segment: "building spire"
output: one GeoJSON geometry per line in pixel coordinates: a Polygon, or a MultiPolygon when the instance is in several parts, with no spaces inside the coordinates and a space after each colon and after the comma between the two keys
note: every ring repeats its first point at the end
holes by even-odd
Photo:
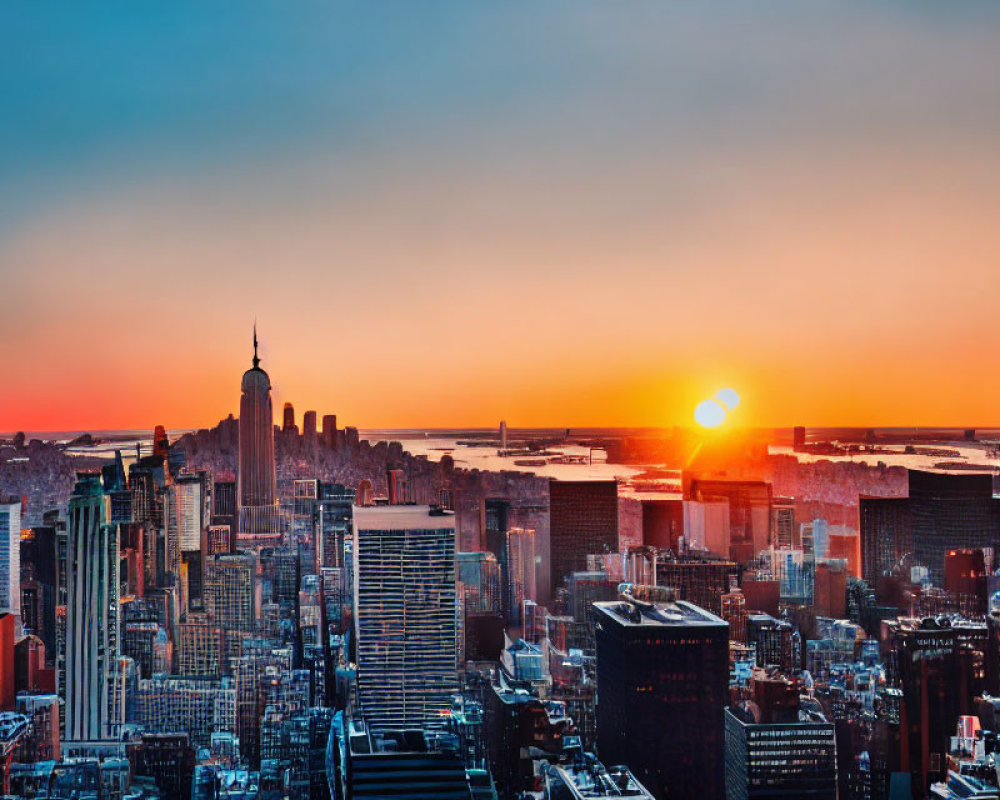
{"type": "Polygon", "coordinates": [[[254,322],[253,331],[253,343],[254,347],[253,366],[256,370],[258,367],[260,360],[258,356],[258,344],[256,328],[256,322],[254,322]]]}

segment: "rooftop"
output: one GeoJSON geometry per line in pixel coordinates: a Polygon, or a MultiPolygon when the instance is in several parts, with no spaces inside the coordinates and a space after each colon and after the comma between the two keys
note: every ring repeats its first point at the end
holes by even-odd
{"type": "Polygon", "coordinates": [[[625,766],[615,766],[606,768],[599,762],[562,766],[550,766],[546,780],[547,784],[562,784],[570,791],[570,796],[584,800],[603,800],[612,798],[631,797],[641,800],[652,800],[652,796],[625,766]]]}
{"type": "Polygon", "coordinates": [[[456,525],[454,512],[440,510],[426,505],[386,505],[384,506],[354,506],[354,525],[356,530],[372,530],[376,531],[395,530],[440,530],[455,529],[456,525]]]}
{"type": "Polygon", "coordinates": [[[651,627],[700,626],[725,627],[728,631],[728,623],[705,609],[686,601],[679,601],[672,603],[648,603],[636,600],[601,601],[593,604],[596,611],[616,621],[621,625],[632,627],[651,627]]]}

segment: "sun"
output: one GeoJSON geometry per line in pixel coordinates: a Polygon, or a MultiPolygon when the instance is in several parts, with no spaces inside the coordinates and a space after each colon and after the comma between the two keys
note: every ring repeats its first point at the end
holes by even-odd
{"type": "Polygon", "coordinates": [[[696,422],[704,428],[717,428],[726,421],[728,415],[738,407],[740,400],[738,393],[733,388],[725,388],[718,391],[713,398],[702,401],[695,408],[694,415],[696,422]]]}
{"type": "Polygon", "coordinates": [[[695,420],[702,426],[708,428],[715,428],[722,424],[726,418],[726,411],[720,403],[713,399],[703,401],[696,406],[694,413],[695,420]]]}
{"type": "Polygon", "coordinates": [[[717,392],[714,399],[723,405],[727,411],[733,411],[740,403],[740,398],[738,393],[732,388],[724,388],[717,392]]]}

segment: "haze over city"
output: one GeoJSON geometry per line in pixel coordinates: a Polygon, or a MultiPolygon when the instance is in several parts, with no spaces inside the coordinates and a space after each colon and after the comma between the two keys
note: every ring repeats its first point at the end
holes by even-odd
{"type": "Polygon", "coordinates": [[[186,2],[156,11],[125,6],[3,9],[0,96],[11,122],[0,129],[0,273],[5,301],[0,324],[6,390],[0,396],[0,431],[205,427],[237,409],[233,386],[256,318],[277,401],[338,411],[364,427],[533,426],[667,426],[692,423],[694,405],[726,385],[743,397],[738,425],[995,425],[1000,373],[982,360],[993,334],[1000,172],[999,5],[983,2],[837,3],[634,4],[629,10],[585,3],[479,5],[448,2],[426,7],[400,3],[261,5],[224,10],[186,2]]]}
{"type": "Polygon", "coordinates": [[[220,5],[182,0],[161,7],[133,3],[4,5],[0,16],[0,800],[1000,800],[1000,373],[993,357],[1000,248],[1000,4],[996,0],[631,2],[260,2],[220,5]]]}

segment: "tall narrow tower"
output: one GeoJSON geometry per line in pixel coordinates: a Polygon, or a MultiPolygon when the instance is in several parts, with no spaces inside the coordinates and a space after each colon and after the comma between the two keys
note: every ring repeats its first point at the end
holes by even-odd
{"type": "Polygon", "coordinates": [[[0,495],[0,611],[14,614],[17,620],[17,628],[20,629],[21,613],[20,568],[21,499],[15,496],[7,497],[0,495]]]}
{"type": "Polygon", "coordinates": [[[239,533],[253,536],[268,535],[280,535],[280,524],[276,494],[273,418],[269,376],[259,366],[257,334],[255,325],[253,340],[254,347],[253,366],[242,376],[239,427],[239,469],[238,473],[239,521],[239,533]]]}
{"type": "Polygon", "coordinates": [[[69,503],[67,532],[65,634],[60,674],[60,692],[65,702],[64,739],[71,742],[107,740],[117,735],[116,723],[124,722],[119,712],[124,707],[116,702],[118,669],[120,652],[119,543],[118,527],[108,518],[109,505],[99,476],[80,473],[69,503]]]}

